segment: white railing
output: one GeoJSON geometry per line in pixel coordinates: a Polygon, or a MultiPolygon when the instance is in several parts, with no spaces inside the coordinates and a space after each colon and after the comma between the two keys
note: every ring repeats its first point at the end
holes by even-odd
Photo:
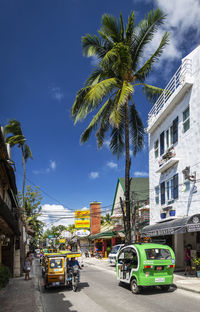
{"type": "Polygon", "coordinates": [[[165,105],[165,104],[171,96],[176,90],[179,86],[184,85],[185,79],[187,75],[192,75],[192,63],[191,59],[185,59],[182,64],[178,69],[165,88],[161,94],[151,110],[148,115],[148,125],[150,125],[152,118],[158,115],[158,113],[162,110],[165,105]]]}

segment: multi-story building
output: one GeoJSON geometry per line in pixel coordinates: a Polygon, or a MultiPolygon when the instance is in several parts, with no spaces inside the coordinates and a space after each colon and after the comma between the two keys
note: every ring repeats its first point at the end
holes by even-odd
{"type": "Polygon", "coordinates": [[[149,236],[156,241],[164,240],[174,248],[178,267],[184,267],[184,249],[187,244],[191,244],[193,250],[200,251],[200,143],[200,45],[183,59],[181,65],[176,72],[153,107],[148,116],[149,154],[149,169],[150,189],[149,193],[150,201],[150,226],[143,228],[143,236],[149,236]]]}

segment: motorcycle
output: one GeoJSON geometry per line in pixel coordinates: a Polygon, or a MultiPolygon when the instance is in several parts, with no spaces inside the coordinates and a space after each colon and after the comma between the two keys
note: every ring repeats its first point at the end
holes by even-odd
{"type": "Polygon", "coordinates": [[[78,287],[80,272],[79,274],[79,269],[78,265],[74,265],[74,266],[70,268],[69,275],[69,280],[68,278],[71,287],[74,292],[76,292],[76,291],[78,287]]]}

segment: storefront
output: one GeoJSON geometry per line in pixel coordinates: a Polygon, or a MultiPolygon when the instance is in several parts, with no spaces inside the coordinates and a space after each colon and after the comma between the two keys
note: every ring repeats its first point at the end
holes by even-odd
{"type": "Polygon", "coordinates": [[[175,219],[170,221],[162,222],[152,225],[147,226],[142,229],[141,238],[150,237],[153,242],[162,242],[161,239],[166,244],[170,245],[174,249],[176,256],[176,267],[182,269],[184,268],[184,251],[187,245],[191,243],[192,249],[192,253],[193,257],[200,257],[200,214],[194,214],[196,215],[175,219]]]}

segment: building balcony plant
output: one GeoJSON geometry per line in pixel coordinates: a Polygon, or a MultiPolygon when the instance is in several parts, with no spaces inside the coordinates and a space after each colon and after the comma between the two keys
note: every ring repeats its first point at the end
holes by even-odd
{"type": "Polygon", "coordinates": [[[175,151],[173,147],[169,148],[165,153],[166,154],[163,154],[161,158],[160,158],[158,162],[159,164],[159,166],[161,166],[165,163],[170,159],[173,157],[177,156],[176,155],[175,151]]]}

